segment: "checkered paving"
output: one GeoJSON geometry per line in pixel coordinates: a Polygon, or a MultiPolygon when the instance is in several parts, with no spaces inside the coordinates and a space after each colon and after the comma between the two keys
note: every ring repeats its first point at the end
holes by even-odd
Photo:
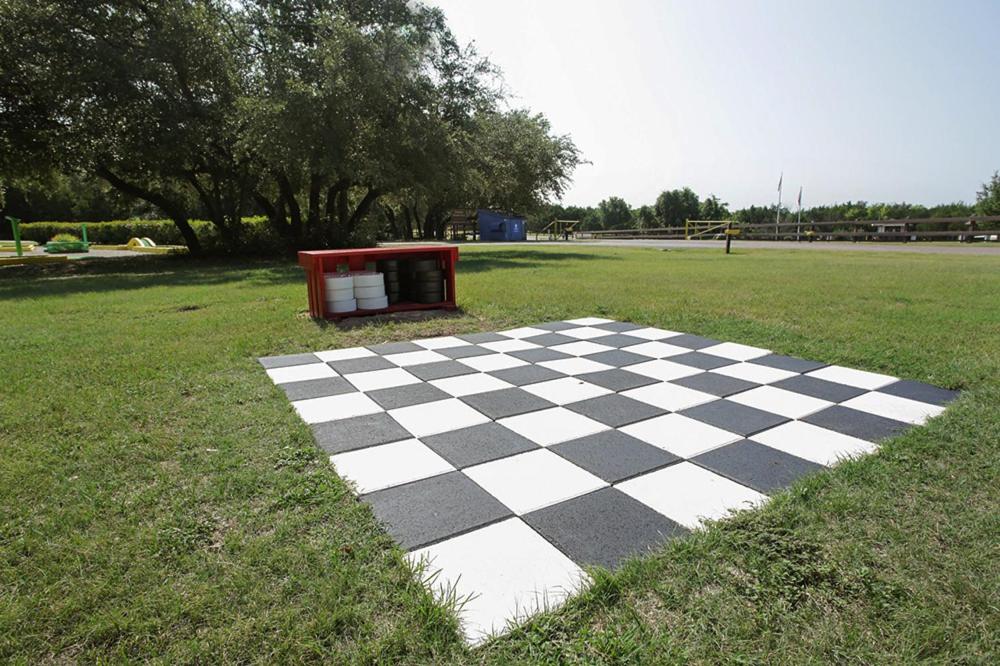
{"type": "Polygon", "coordinates": [[[774,354],[765,349],[590,316],[498,332],[444,337],[259,359],[273,381],[282,388],[340,474],[351,481],[386,529],[415,560],[426,562],[436,585],[470,598],[461,615],[467,639],[473,644],[540,609],[556,604],[588,582],[583,567],[597,565],[615,569],[621,562],[733,511],[754,506],[803,475],[875,449],[876,443],[941,413],[955,392],[890,376],[774,354]]]}

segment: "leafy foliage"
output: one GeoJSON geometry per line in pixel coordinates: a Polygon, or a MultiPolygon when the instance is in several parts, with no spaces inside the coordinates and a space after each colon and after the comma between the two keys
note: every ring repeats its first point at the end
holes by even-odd
{"type": "Polygon", "coordinates": [[[203,214],[227,244],[236,245],[246,230],[242,217],[259,211],[289,247],[359,243],[370,231],[362,223],[384,197],[383,219],[404,203],[436,211],[436,220],[451,206],[471,204],[530,210],[563,192],[580,157],[569,137],[554,135],[545,117],[523,110],[505,111],[497,71],[471,48],[458,46],[438,9],[405,0],[254,0],[238,3],[215,0],[140,3],[10,0],[0,5],[0,28],[7,37],[0,48],[0,175],[28,183],[56,172],[101,178],[118,191],[151,204],[171,218],[192,251],[200,245],[189,218],[203,214]]]}

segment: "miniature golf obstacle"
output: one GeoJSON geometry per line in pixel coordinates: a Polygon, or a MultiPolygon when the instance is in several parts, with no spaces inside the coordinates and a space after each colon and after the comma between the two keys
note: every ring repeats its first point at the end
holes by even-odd
{"type": "Polygon", "coordinates": [[[44,248],[44,252],[49,253],[88,253],[90,244],[88,243],[86,224],[84,222],[81,226],[82,240],[76,241],[49,241],[44,248]]]}

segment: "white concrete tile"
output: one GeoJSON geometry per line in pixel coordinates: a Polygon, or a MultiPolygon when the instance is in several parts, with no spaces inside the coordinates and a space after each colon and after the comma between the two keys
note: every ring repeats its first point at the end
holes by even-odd
{"type": "MultiPolygon", "coordinates": [[[[649,341],[651,342],[641,343],[622,348],[624,350],[657,359],[665,358],[691,352],[691,349],[686,348],[659,341],[649,341]]],[[[633,336],[633,331],[628,333],[633,336]]]]}
{"type": "Polygon", "coordinates": [[[557,607],[570,595],[585,587],[587,580],[586,574],[568,558],[518,518],[512,518],[412,552],[407,556],[414,562],[426,562],[426,575],[432,578],[436,594],[443,598],[453,593],[467,601],[462,605],[459,615],[466,641],[474,645],[539,611],[557,607]]]}
{"type": "Polygon", "coordinates": [[[585,340],[593,338],[606,336],[612,334],[612,332],[607,330],[588,327],[582,327],[578,328],[558,331],[559,334],[575,338],[581,340],[585,340]]]}
{"type": "Polygon", "coordinates": [[[549,333],[551,331],[530,327],[522,327],[498,332],[499,334],[513,339],[521,339],[549,333]]]}
{"type": "Polygon", "coordinates": [[[717,396],[666,382],[662,382],[625,391],[620,394],[624,396],[671,411],[677,411],[718,399],[717,396]]]}
{"type": "Polygon", "coordinates": [[[469,343],[454,336],[443,336],[437,337],[415,340],[414,343],[429,350],[443,349],[467,345],[469,343]]]}
{"type": "Polygon", "coordinates": [[[512,340],[499,341],[495,342],[481,343],[480,346],[495,352],[510,352],[541,348],[541,346],[526,341],[522,339],[510,339],[512,340]]]}
{"type": "Polygon", "coordinates": [[[653,327],[648,327],[646,328],[638,329],[629,331],[628,335],[642,338],[648,340],[660,340],[679,335],[682,333],[653,327]]]}
{"type": "Polygon", "coordinates": [[[342,476],[354,482],[359,493],[367,493],[455,470],[450,464],[418,440],[410,439],[334,455],[330,459],[338,473],[342,476]]]}
{"type": "Polygon", "coordinates": [[[615,348],[600,344],[581,340],[578,342],[564,344],[551,347],[553,351],[559,352],[576,356],[582,356],[601,352],[614,350],[615,348]]]}
{"type": "Polygon", "coordinates": [[[523,386],[522,389],[558,405],[562,405],[612,393],[609,389],[589,383],[574,377],[566,377],[523,386]]]}
{"type": "Polygon", "coordinates": [[[375,353],[368,349],[363,347],[356,347],[352,348],[339,349],[317,352],[314,354],[324,362],[347,360],[375,356],[375,353]]]}
{"type": "Polygon", "coordinates": [[[458,397],[514,387],[513,385],[490,375],[479,373],[470,374],[434,380],[427,382],[453,396],[458,397]]]}
{"type": "Polygon", "coordinates": [[[292,402],[293,406],[305,422],[311,424],[376,413],[384,410],[364,393],[347,393],[338,395],[322,397],[292,402]]]}
{"type": "Polygon", "coordinates": [[[874,391],[856,397],[844,402],[843,406],[874,414],[880,416],[916,425],[922,425],[928,419],[944,412],[944,407],[874,391]]]}
{"type": "Polygon", "coordinates": [[[451,360],[445,356],[430,350],[424,351],[417,351],[394,354],[384,356],[385,359],[399,366],[404,367],[414,365],[451,360]]]}
{"type": "Polygon", "coordinates": [[[617,485],[618,489],[675,521],[691,529],[697,529],[704,519],[721,519],[734,511],[752,508],[765,502],[768,497],[686,461],[624,482],[617,485]]]}
{"type": "Polygon", "coordinates": [[[771,386],[762,386],[754,389],[729,396],[728,400],[790,418],[797,419],[829,407],[835,403],[771,386]]]}
{"type": "Polygon", "coordinates": [[[673,413],[618,428],[624,433],[637,438],[682,457],[688,458],[743,438],[739,435],[681,415],[673,413]]]}
{"type": "Polygon", "coordinates": [[[498,423],[543,446],[548,446],[610,429],[609,426],[561,407],[556,407],[498,420],[498,423]]]}
{"type": "Polygon", "coordinates": [[[541,449],[466,468],[462,471],[479,485],[519,516],[541,508],[576,497],[608,485],[606,482],[550,451],[541,449]]]}
{"type": "Polygon", "coordinates": [[[710,371],[716,373],[761,384],[768,384],[795,376],[797,373],[752,363],[738,363],[715,369],[710,371]]]}
{"type": "Polygon", "coordinates": [[[877,446],[873,443],[829,430],[800,421],[792,421],[750,436],[750,439],[770,447],[819,464],[830,466],[845,458],[852,458],[877,451],[877,446]]]}
{"type": "Polygon", "coordinates": [[[489,422],[489,418],[457,399],[449,399],[420,404],[388,411],[387,413],[408,431],[418,438],[431,435],[489,422]]]}
{"type": "Polygon", "coordinates": [[[337,377],[338,375],[333,369],[324,362],[284,367],[274,368],[266,370],[268,375],[272,380],[276,384],[332,377],[337,377]]]}
{"type": "Polygon", "coordinates": [[[832,365],[805,374],[816,378],[860,388],[871,390],[877,389],[897,381],[897,378],[887,375],[832,365]]]}
{"type": "Polygon", "coordinates": [[[628,366],[626,370],[662,381],[669,381],[701,373],[704,370],[690,366],[659,359],[628,366]]]}
{"type": "Polygon", "coordinates": [[[613,366],[597,362],[589,359],[576,357],[572,358],[562,359],[541,362],[536,364],[567,375],[576,375],[613,369],[613,366]]]}
{"type": "Polygon", "coordinates": [[[458,359],[458,362],[481,372],[486,372],[528,365],[528,362],[518,358],[504,354],[497,353],[488,355],[475,356],[458,359]]]}
{"type": "Polygon", "coordinates": [[[573,324],[580,326],[594,326],[600,324],[610,323],[615,320],[596,317],[587,317],[571,320],[566,320],[566,323],[573,324]]]}
{"type": "Polygon", "coordinates": [[[737,361],[746,361],[764,356],[770,353],[770,350],[731,342],[725,342],[708,347],[700,349],[701,352],[737,361]]]}
{"type": "Polygon", "coordinates": [[[361,391],[370,391],[379,389],[421,383],[420,379],[401,368],[390,368],[388,369],[346,374],[344,378],[361,391]]]}

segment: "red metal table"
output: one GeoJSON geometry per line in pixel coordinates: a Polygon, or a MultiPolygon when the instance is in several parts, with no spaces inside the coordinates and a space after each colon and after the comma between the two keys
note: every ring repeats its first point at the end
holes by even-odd
{"type": "Polygon", "coordinates": [[[455,264],[458,260],[458,248],[453,246],[405,246],[334,250],[302,251],[298,252],[298,261],[306,273],[310,315],[315,318],[338,319],[349,317],[414,310],[441,309],[453,310],[457,308],[455,292],[455,264]],[[419,303],[408,301],[400,301],[380,310],[362,310],[346,313],[327,313],[325,295],[325,275],[338,272],[338,267],[346,267],[352,271],[365,269],[366,263],[390,259],[435,259],[442,271],[445,283],[444,301],[432,303],[419,303]]]}

